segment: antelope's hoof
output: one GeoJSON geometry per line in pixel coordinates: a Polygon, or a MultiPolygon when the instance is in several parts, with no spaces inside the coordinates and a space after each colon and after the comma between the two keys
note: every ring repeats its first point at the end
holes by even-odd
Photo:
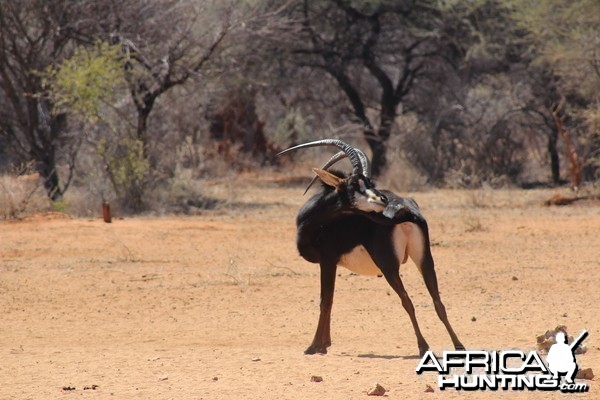
{"type": "Polygon", "coordinates": [[[466,350],[465,346],[463,344],[459,343],[460,344],[455,345],[455,350],[462,351],[466,350]]]}
{"type": "Polygon", "coordinates": [[[325,345],[317,345],[313,344],[307,348],[304,352],[304,354],[308,355],[319,354],[327,354],[327,346],[325,345]]]}

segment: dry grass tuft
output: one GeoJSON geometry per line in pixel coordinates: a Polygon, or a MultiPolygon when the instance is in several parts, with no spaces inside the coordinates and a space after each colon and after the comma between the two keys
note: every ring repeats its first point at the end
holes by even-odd
{"type": "Polygon", "coordinates": [[[4,175],[0,176],[0,219],[10,220],[11,219],[21,219],[29,215],[52,210],[52,205],[45,192],[40,178],[38,173],[17,176],[11,175],[4,175]]]}

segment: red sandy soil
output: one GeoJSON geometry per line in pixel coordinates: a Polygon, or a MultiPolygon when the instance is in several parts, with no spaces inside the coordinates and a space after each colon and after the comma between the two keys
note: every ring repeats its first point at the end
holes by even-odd
{"type": "MultiPolygon", "coordinates": [[[[354,276],[340,267],[332,319],[332,345],[328,355],[302,355],[313,336],[318,316],[319,288],[318,267],[300,258],[295,247],[294,215],[304,200],[303,187],[275,180],[246,183],[211,182],[211,195],[232,200],[219,209],[192,216],[113,219],[112,225],[98,219],[73,219],[61,214],[38,215],[21,221],[0,223],[0,308],[3,320],[0,329],[0,399],[65,399],[74,398],[123,399],[367,399],[366,391],[377,381],[388,390],[387,399],[600,398],[596,381],[582,381],[592,386],[587,394],[569,395],[553,392],[439,392],[435,373],[416,375],[417,345],[407,314],[383,278],[354,276]],[[312,375],[322,376],[322,382],[311,382],[312,375]],[[424,392],[428,384],[435,388],[433,393],[424,392]]],[[[468,349],[520,349],[526,352],[536,349],[536,336],[558,325],[566,325],[573,336],[588,328],[587,353],[576,357],[581,368],[591,367],[600,374],[600,207],[596,204],[549,208],[542,204],[555,193],[548,190],[460,191],[438,190],[409,194],[417,200],[429,221],[441,293],[455,330],[468,349]]],[[[452,346],[413,263],[402,265],[402,278],[414,303],[424,336],[437,354],[452,346]]]]}

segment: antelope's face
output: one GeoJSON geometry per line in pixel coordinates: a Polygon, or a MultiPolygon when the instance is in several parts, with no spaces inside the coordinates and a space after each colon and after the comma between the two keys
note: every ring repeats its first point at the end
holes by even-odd
{"type": "Polygon", "coordinates": [[[375,188],[371,180],[360,174],[354,174],[347,178],[342,178],[327,171],[317,169],[313,169],[314,171],[325,184],[335,188],[339,195],[345,198],[350,207],[365,212],[382,212],[387,205],[389,199],[375,188]]]}
{"type": "Polygon", "coordinates": [[[348,180],[347,194],[354,209],[355,208],[365,212],[382,212],[385,208],[388,202],[387,197],[377,190],[369,179],[361,175],[356,176],[351,176],[348,180]]]}

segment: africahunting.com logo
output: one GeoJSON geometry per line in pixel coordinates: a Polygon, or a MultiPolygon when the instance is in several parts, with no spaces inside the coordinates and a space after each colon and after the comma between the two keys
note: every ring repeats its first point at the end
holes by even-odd
{"type": "Polygon", "coordinates": [[[541,390],[548,391],[559,390],[565,393],[587,392],[589,388],[588,384],[575,382],[574,378],[578,369],[575,357],[575,350],[589,334],[584,330],[577,339],[568,344],[565,334],[560,331],[556,333],[556,343],[549,348],[545,363],[536,351],[532,351],[527,354],[519,350],[493,351],[471,351],[467,350],[445,351],[439,359],[435,355],[432,351],[427,351],[420,361],[416,368],[416,373],[420,374],[427,371],[438,371],[438,385],[441,390],[453,388],[457,390],[541,390]]]}

